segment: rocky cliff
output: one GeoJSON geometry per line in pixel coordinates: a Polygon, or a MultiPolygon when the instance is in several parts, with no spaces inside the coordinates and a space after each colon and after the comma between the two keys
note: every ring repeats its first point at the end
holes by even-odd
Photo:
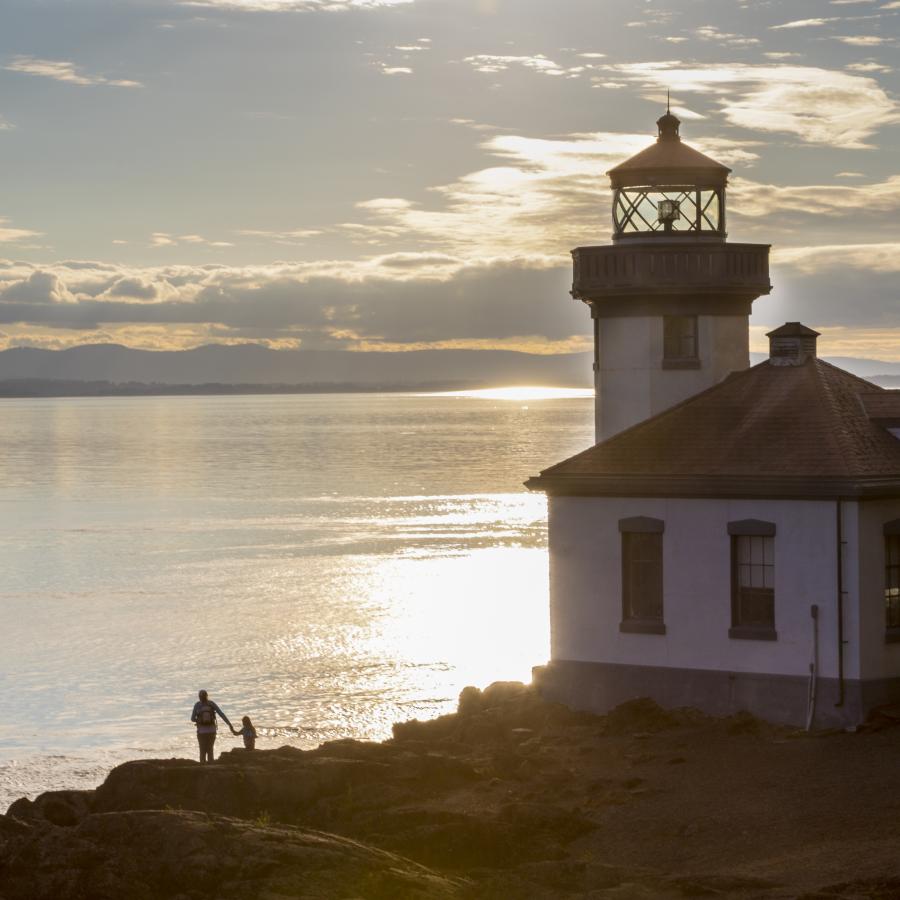
{"type": "Polygon", "coordinates": [[[230,898],[349,900],[353,898],[521,898],[738,896],[743,897],[900,897],[900,830],[892,811],[900,784],[897,730],[813,739],[763,725],[747,716],[715,721],[692,711],[664,712],[649,701],[634,701],[600,718],[545,703],[523,685],[500,684],[462,692],[459,713],[429,722],[395,725],[394,739],[381,744],[339,740],[312,750],[230,751],[208,767],[188,760],[141,761],[119,766],[95,791],[46,793],[33,802],[19,799],[0,820],[0,899],[5,900],[196,900],[230,898]]]}

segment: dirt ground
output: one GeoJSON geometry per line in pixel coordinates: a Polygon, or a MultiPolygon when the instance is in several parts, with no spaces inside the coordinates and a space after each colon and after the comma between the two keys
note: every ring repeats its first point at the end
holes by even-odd
{"type": "Polygon", "coordinates": [[[445,800],[485,811],[487,794],[496,792],[495,803],[510,799],[560,805],[594,825],[566,845],[566,866],[607,866],[614,886],[582,884],[584,895],[636,897],[696,896],[900,898],[900,721],[880,716],[857,732],[812,733],[769,725],[746,715],[714,720],[690,710],[665,712],[648,701],[636,701],[605,717],[586,717],[563,726],[545,727],[539,735],[520,730],[519,754],[531,760],[514,783],[501,779],[445,800]]]}
{"type": "Polygon", "coordinates": [[[900,727],[872,733],[790,737],[789,733],[763,730],[761,734],[731,734],[719,727],[693,727],[604,739],[599,747],[589,736],[572,752],[564,750],[574,777],[571,784],[560,787],[565,795],[583,798],[583,807],[594,810],[598,827],[569,847],[572,856],[613,862],[627,870],[643,870],[706,882],[710,889],[736,891],[744,885],[753,896],[770,892],[758,890],[770,885],[772,895],[789,896],[831,886],[830,896],[900,896],[900,727]],[[631,802],[605,803],[601,786],[610,780],[626,786],[631,802]],[[834,889],[837,885],[872,881],[868,887],[834,889]]]}

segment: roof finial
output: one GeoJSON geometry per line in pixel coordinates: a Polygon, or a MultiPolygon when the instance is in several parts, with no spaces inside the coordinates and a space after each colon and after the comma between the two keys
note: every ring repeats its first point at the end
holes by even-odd
{"type": "Polygon", "coordinates": [[[661,118],[657,120],[657,125],[659,130],[658,137],[658,141],[680,141],[679,131],[680,121],[676,116],[671,113],[670,102],[670,94],[667,89],[667,108],[666,112],[661,118]]]}

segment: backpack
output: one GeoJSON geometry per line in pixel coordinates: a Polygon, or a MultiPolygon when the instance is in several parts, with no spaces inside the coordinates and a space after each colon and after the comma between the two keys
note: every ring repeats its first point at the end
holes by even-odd
{"type": "Polygon", "coordinates": [[[197,714],[196,723],[197,725],[206,727],[215,725],[215,711],[211,704],[207,703],[200,704],[197,714]]]}

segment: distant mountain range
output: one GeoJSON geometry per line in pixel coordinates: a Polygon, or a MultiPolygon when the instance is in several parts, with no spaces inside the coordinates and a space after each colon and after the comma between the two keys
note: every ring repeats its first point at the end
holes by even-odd
{"type": "MultiPolygon", "coordinates": [[[[459,389],[521,384],[580,387],[592,386],[591,352],[545,355],[493,350],[424,350],[404,352],[355,352],[336,350],[273,350],[257,345],[209,345],[185,351],[146,351],[110,344],[84,345],[60,351],[17,347],[0,352],[0,396],[21,396],[122,393],[260,391],[265,385],[298,390],[380,390],[459,389]]],[[[900,363],[847,357],[828,357],[829,362],[887,387],[900,386],[900,363]]],[[[753,364],[765,358],[763,354],[750,354],[753,364]]]]}
{"type": "Polygon", "coordinates": [[[544,355],[488,350],[425,350],[402,352],[355,352],[336,350],[273,350],[257,345],[209,345],[185,351],[149,351],[104,344],[80,346],[59,351],[30,348],[13,348],[0,352],[0,381],[26,379],[171,385],[242,385],[341,386],[360,389],[456,389],[519,384],[589,387],[592,382],[591,353],[544,355]]]}

